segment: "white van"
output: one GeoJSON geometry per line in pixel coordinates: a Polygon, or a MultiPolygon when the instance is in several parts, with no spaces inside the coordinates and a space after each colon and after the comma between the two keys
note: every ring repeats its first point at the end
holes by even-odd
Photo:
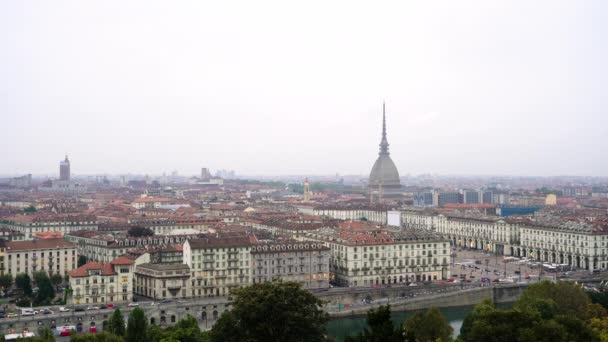
{"type": "Polygon", "coordinates": [[[38,314],[38,312],[37,311],[30,308],[25,308],[27,309],[21,309],[21,316],[32,316],[38,314]]]}

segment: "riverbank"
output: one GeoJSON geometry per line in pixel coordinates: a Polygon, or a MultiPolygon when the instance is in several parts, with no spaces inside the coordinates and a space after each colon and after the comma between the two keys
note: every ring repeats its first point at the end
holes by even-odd
{"type": "MultiPolygon", "coordinates": [[[[327,325],[327,332],[329,336],[333,338],[338,342],[343,341],[346,336],[353,336],[361,332],[366,326],[366,315],[355,315],[355,316],[332,318],[327,325]]],[[[438,308],[446,318],[454,330],[453,337],[458,336],[463,321],[466,316],[474,307],[474,305],[466,306],[438,308]]],[[[408,318],[415,313],[422,310],[401,310],[392,312],[392,319],[395,325],[401,325],[408,318]]],[[[513,302],[497,304],[501,308],[509,308],[513,306],[513,302]]]]}
{"type": "Polygon", "coordinates": [[[333,317],[343,317],[363,315],[370,309],[383,305],[390,304],[395,311],[416,310],[426,309],[432,307],[444,308],[473,306],[485,299],[489,298],[496,303],[507,303],[516,301],[527,286],[518,284],[480,287],[442,293],[430,293],[426,295],[418,295],[414,297],[390,297],[375,299],[370,303],[359,302],[348,306],[332,306],[326,307],[326,311],[333,317]]]}

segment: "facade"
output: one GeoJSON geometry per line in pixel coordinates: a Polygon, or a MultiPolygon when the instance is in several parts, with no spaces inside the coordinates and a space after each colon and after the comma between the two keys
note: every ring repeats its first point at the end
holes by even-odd
{"type": "Polygon", "coordinates": [[[517,220],[521,236],[521,245],[513,252],[517,256],[525,257],[535,260],[565,265],[571,268],[579,268],[591,271],[600,269],[604,270],[608,268],[608,225],[606,221],[594,222],[558,222],[545,219],[537,219],[536,221],[528,220],[517,220]]]}
{"type": "Polygon", "coordinates": [[[25,273],[31,276],[35,271],[44,271],[50,274],[58,274],[65,276],[70,271],[76,268],[77,262],[76,245],[62,239],[42,239],[44,240],[20,241],[16,241],[6,242],[6,272],[15,276],[21,273],[25,273]]]}
{"type": "Polygon", "coordinates": [[[308,241],[291,241],[289,242],[258,244],[251,248],[252,268],[251,278],[253,283],[257,283],[271,281],[276,278],[286,281],[292,281],[301,284],[303,288],[310,289],[325,288],[329,288],[329,267],[330,249],[320,243],[308,241]]]}
{"type": "Polygon", "coordinates": [[[398,171],[394,163],[390,157],[389,148],[386,131],[385,105],[383,103],[383,124],[379,155],[373,166],[369,176],[368,189],[370,197],[373,201],[374,197],[378,198],[378,203],[383,199],[381,198],[400,197],[401,195],[401,185],[398,171]]]}
{"type": "Polygon", "coordinates": [[[134,261],[124,257],[121,257],[114,260],[110,263],[102,263],[90,262],[80,267],[69,272],[70,280],[70,286],[73,292],[71,298],[72,304],[107,303],[126,303],[132,301],[133,293],[133,281],[134,261]]]}
{"type": "Polygon", "coordinates": [[[389,207],[382,205],[352,204],[354,205],[321,205],[314,208],[312,213],[316,216],[326,216],[334,219],[347,220],[360,220],[364,219],[370,222],[382,224],[387,224],[387,214],[389,207]]]}
{"type": "Polygon", "coordinates": [[[433,193],[431,192],[415,192],[413,195],[413,205],[416,206],[433,206],[433,193]]]}
{"type": "Polygon", "coordinates": [[[68,159],[68,156],[66,155],[64,160],[60,162],[60,175],[59,180],[62,181],[70,181],[70,163],[68,159]]]}
{"type": "Polygon", "coordinates": [[[473,190],[464,190],[463,193],[463,197],[464,203],[481,203],[482,195],[480,192],[473,190]]]}
{"type": "Polygon", "coordinates": [[[10,217],[4,220],[0,221],[0,227],[6,228],[23,234],[26,240],[32,239],[32,234],[46,232],[59,232],[66,234],[81,230],[97,230],[97,220],[95,216],[89,215],[63,215],[65,214],[51,215],[36,214],[32,215],[19,215],[10,217]]]}
{"type": "Polygon", "coordinates": [[[149,263],[145,263],[137,266],[134,275],[135,293],[156,300],[186,298],[191,295],[187,292],[190,281],[190,269],[188,265],[180,263],[165,263],[161,264],[149,263]]]}
{"type": "Polygon", "coordinates": [[[108,262],[119,256],[134,250],[141,249],[146,247],[163,246],[169,246],[177,244],[182,244],[188,239],[201,237],[201,234],[169,235],[157,235],[146,237],[115,238],[113,235],[94,231],[80,231],[65,235],[65,239],[74,243],[78,249],[78,254],[87,256],[88,260],[100,262],[108,262]]]}
{"type": "Polygon", "coordinates": [[[401,284],[418,281],[447,279],[449,275],[450,251],[450,242],[427,230],[412,229],[367,231],[365,232],[339,231],[331,229],[323,229],[318,231],[309,233],[306,237],[324,243],[331,250],[330,269],[330,279],[341,286],[354,287],[366,287],[390,284],[401,284]]]}
{"type": "Polygon", "coordinates": [[[183,263],[188,265],[191,271],[190,288],[190,297],[198,297],[227,296],[231,289],[251,285],[251,245],[250,238],[246,236],[236,237],[212,237],[188,240],[183,244],[183,263]]]}
{"type": "Polygon", "coordinates": [[[454,191],[456,192],[439,192],[437,196],[438,196],[438,201],[437,205],[439,206],[443,206],[447,204],[454,203],[462,203],[462,194],[458,192],[454,191]]]}

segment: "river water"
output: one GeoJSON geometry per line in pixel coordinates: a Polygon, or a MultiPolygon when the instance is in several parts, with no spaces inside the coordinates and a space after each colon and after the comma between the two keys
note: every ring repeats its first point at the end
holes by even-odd
{"type": "MultiPolygon", "coordinates": [[[[343,341],[346,336],[352,336],[361,332],[366,325],[366,315],[361,316],[341,317],[342,318],[333,319],[328,323],[327,332],[330,337],[334,338],[339,342],[343,341]]],[[[454,337],[458,336],[461,327],[464,319],[468,313],[472,310],[474,306],[461,306],[457,307],[440,308],[441,313],[445,316],[454,330],[454,337]]],[[[393,322],[400,325],[409,317],[413,315],[416,311],[397,311],[392,313],[393,322]]],[[[512,306],[512,302],[508,304],[500,304],[496,307],[503,308],[508,308],[512,306]]]]}

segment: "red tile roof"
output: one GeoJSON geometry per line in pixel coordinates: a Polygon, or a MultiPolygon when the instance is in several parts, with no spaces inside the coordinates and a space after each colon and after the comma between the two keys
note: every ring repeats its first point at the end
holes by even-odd
{"type": "Polygon", "coordinates": [[[112,265],[108,263],[103,263],[89,262],[82,266],[69,272],[69,277],[87,277],[90,270],[101,270],[101,275],[105,276],[110,275],[115,275],[117,274],[113,269],[112,265]]]}
{"type": "Polygon", "coordinates": [[[120,256],[111,261],[111,264],[114,265],[130,265],[134,264],[134,261],[124,256],[120,256]]]}
{"type": "Polygon", "coordinates": [[[11,241],[6,243],[7,252],[24,251],[31,250],[52,249],[75,248],[75,245],[65,240],[61,239],[41,239],[43,240],[20,241],[11,241]]]}

